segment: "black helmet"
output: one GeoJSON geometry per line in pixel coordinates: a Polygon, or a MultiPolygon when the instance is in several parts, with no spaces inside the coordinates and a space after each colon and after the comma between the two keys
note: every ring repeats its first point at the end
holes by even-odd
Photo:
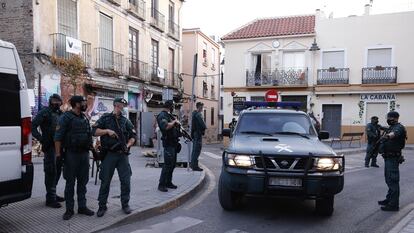
{"type": "Polygon", "coordinates": [[[121,103],[125,105],[129,104],[128,103],[124,98],[118,97],[114,99],[113,103],[115,106],[115,103],[121,103]]]}
{"type": "Polygon", "coordinates": [[[49,103],[51,103],[51,100],[54,99],[58,100],[62,102],[62,100],[60,96],[61,95],[59,95],[55,93],[53,94],[49,97],[49,103]]]}
{"type": "Polygon", "coordinates": [[[174,105],[174,101],[172,100],[168,100],[164,103],[163,107],[169,109],[173,107],[174,105]]]}

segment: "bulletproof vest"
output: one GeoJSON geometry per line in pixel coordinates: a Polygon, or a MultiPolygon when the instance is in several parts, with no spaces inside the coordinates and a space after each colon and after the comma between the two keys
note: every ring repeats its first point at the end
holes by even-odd
{"type": "Polygon", "coordinates": [[[80,117],[75,115],[73,113],[70,119],[70,129],[66,137],[66,148],[73,150],[88,150],[92,144],[92,136],[89,121],[83,113],[80,117]]]}
{"type": "MultiPolygon", "coordinates": [[[[174,145],[178,143],[179,142],[180,132],[178,127],[174,127],[168,130],[161,130],[162,136],[161,140],[167,145],[174,145]]],[[[167,119],[167,122],[171,122],[172,120],[172,115],[164,111],[157,116],[157,120],[158,124],[164,119],[167,119]]]]}
{"type": "Polygon", "coordinates": [[[42,134],[42,138],[44,145],[53,145],[55,131],[60,113],[61,112],[54,112],[50,108],[46,109],[46,120],[41,126],[42,134]]]}
{"type": "Polygon", "coordinates": [[[405,147],[406,135],[406,131],[404,127],[399,123],[389,127],[388,131],[387,129],[387,133],[394,131],[398,126],[398,128],[402,127],[403,133],[398,137],[397,137],[384,141],[383,145],[383,151],[386,152],[401,152],[401,150],[405,147]]]}
{"type": "MultiPolygon", "coordinates": [[[[114,115],[107,113],[109,114],[103,116],[102,115],[105,128],[112,130],[118,134],[120,134],[114,115]]],[[[100,137],[102,147],[106,149],[108,149],[119,142],[121,140],[108,135],[104,135],[100,137]]],[[[119,125],[121,129],[124,136],[124,139],[128,140],[128,133],[126,129],[126,118],[122,116],[118,119],[119,125]]],[[[127,143],[127,140],[126,142],[123,143],[127,143]]]]}

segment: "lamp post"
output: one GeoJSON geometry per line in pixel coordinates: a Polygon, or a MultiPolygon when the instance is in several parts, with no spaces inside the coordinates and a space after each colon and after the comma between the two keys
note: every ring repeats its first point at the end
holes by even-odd
{"type": "MultiPolygon", "coordinates": [[[[312,52],[312,67],[311,69],[313,81],[312,84],[313,85],[312,92],[313,92],[312,95],[315,95],[315,90],[314,86],[317,84],[317,72],[316,75],[316,79],[314,78],[315,76],[315,71],[314,73],[315,67],[315,56],[316,52],[320,50],[320,49],[316,42],[316,38],[314,38],[314,40],[309,50],[310,51],[312,52]],[[315,82],[316,80],[316,83],[313,82],[315,82]]],[[[310,107],[310,112],[314,112],[313,111],[312,107],[314,106],[309,105],[310,107]]],[[[315,104],[313,103],[312,103],[313,105],[315,104]]]]}

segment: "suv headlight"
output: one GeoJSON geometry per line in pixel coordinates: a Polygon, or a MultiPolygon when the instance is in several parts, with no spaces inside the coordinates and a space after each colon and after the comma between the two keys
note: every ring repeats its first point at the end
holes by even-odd
{"type": "Polygon", "coordinates": [[[340,158],[319,158],[315,159],[315,164],[314,164],[316,169],[322,171],[333,171],[342,169],[342,159],[340,158]]]}
{"type": "Polygon", "coordinates": [[[242,155],[230,154],[226,154],[226,159],[227,163],[229,166],[246,167],[252,167],[254,163],[253,164],[252,158],[248,155],[242,155]]]}

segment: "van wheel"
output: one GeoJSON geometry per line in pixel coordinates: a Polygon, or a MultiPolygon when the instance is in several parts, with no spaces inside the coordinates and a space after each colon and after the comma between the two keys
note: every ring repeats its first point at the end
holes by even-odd
{"type": "Polygon", "coordinates": [[[315,209],[317,214],[321,216],[330,216],[333,214],[334,208],[334,196],[326,196],[328,197],[323,197],[316,199],[316,204],[315,209]]]}
{"type": "Polygon", "coordinates": [[[231,191],[228,187],[227,188],[222,180],[222,178],[220,175],[218,190],[219,201],[221,205],[224,210],[230,211],[238,209],[242,206],[243,195],[244,194],[231,191]]]}

